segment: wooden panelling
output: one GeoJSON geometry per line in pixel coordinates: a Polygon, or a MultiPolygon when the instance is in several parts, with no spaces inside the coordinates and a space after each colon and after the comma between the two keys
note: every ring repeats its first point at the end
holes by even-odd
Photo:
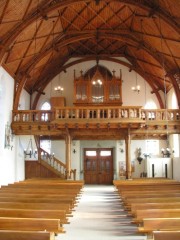
{"type": "Polygon", "coordinates": [[[63,97],[51,97],[51,99],[50,100],[52,109],[58,107],[56,108],[60,107],[64,107],[65,105],[65,98],[63,97]]]}
{"type": "Polygon", "coordinates": [[[37,162],[39,161],[25,161],[25,177],[26,179],[31,178],[57,178],[58,176],[54,173],[52,172],[48,169],[43,166],[39,163],[37,162]]]}

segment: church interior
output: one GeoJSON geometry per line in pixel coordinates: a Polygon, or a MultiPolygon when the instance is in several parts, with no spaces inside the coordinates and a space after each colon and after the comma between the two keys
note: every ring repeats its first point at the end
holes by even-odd
{"type": "Polygon", "coordinates": [[[0,154],[0,227],[0,239],[7,240],[18,239],[35,240],[71,240],[92,239],[113,240],[117,239],[140,240],[180,239],[180,192],[180,57],[180,0],[174,0],[15,0],[0,0],[0,154]],[[150,218],[155,220],[150,222],[150,218]]]}

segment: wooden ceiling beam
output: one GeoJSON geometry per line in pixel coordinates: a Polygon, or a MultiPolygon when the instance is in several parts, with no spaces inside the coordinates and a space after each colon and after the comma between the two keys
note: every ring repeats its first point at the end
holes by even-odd
{"type": "Polygon", "coordinates": [[[8,8],[9,2],[11,0],[6,0],[8,1],[5,1],[4,7],[2,11],[2,13],[0,17],[0,24],[2,24],[3,19],[6,12],[7,6],[8,8]]]}
{"type": "Polygon", "coordinates": [[[92,28],[96,28],[94,27],[96,26],[92,25],[91,20],[86,21],[88,20],[87,19],[81,16],[81,13],[88,7],[89,3],[87,5],[85,2],[85,6],[80,12],[80,13],[76,11],[75,10],[75,9],[71,7],[72,10],[77,14],[79,15],[75,18],[74,22],[77,18],[78,16],[80,18],[85,22],[87,23],[85,25],[81,27],[81,31],[82,30],[88,25],[91,25],[92,28]]]}
{"type": "MultiPolygon", "coordinates": [[[[77,18],[77,15],[70,21],[61,14],[61,18],[62,18],[70,24],[64,29],[65,33],[69,28],[70,26],[71,28],[71,25],[75,26],[76,29],[77,27],[74,23],[74,22],[77,18]]],[[[78,14],[79,17],[80,15],[86,8],[86,5],[85,7],[81,9],[79,13],[75,12],[78,14]]],[[[79,27],[78,29],[80,29],[79,27]]]]}
{"type": "Polygon", "coordinates": [[[38,29],[39,30],[41,26],[43,21],[40,21],[39,26],[36,25],[36,29],[35,29],[33,37],[29,43],[27,47],[25,53],[24,51],[23,57],[19,63],[19,64],[18,66],[15,74],[18,73],[19,70],[23,62],[23,61],[27,54],[30,48],[30,46],[31,48],[33,41],[35,45],[34,50],[34,55],[38,54],[35,52],[37,51],[36,46],[37,48],[36,44],[37,46],[36,41],[36,37],[38,33],[38,29]]]}
{"type": "MultiPolygon", "coordinates": [[[[36,10],[32,12],[25,18],[24,17],[24,21],[18,24],[9,32],[4,36],[2,40],[5,45],[8,46],[12,43],[22,30],[24,30],[28,25],[34,21],[36,21],[38,17],[41,17],[41,14],[37,11],[36,10]]],[[[75,1],[69,0],[63,0],[60,2],[54,2],[50,4],[50,2],[48,5],[44,4],[44,0],[40,5],[39,3],[39,8],[41,8],[45,14],[49,14],[47,13],[50,12],[59,8],[61,9],[71,5],[72,4],[76,4],[82,1],[74,0],[75,1]]],[[[139,1],[135,0],[119,0],[120,4],[121,3],[129,4],[133,6],[137,6],[149,12],[154,7],[150,5],[144,0],[139,1]]],[[[163,19],[165,21],[179,33],[180,33],[180,29],[178,24],[171,18],[169,18],[169,14],[160,8],[157,11],[157,15],[163,19]]],[[[1,51],[0,58],[2,58],[5,51],[1,51]]],[[[86,2],[91,2],[94,0],[86,0],[86,2]]],[[[106,0],[106,2],[110,2],[110,0],[106,0]]]]}

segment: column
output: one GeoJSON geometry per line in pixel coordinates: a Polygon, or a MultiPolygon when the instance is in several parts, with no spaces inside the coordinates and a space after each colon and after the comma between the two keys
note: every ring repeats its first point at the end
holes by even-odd
{"type": "Polygon", "coordinates": [[[71,177],[71,137],[69,133],[67,133],[66,138],[66,165],[67,175],[67,179],[70,179],[71,177]]]}
{"type": "Polygon", "coordinates": [[[131,167],[131,160],[130,155],[131,143],[131,139],[130,132],[129,129],[127,135],[125,139],[126,153],[126,179],[131,179],[132,170],[131,167]]]}

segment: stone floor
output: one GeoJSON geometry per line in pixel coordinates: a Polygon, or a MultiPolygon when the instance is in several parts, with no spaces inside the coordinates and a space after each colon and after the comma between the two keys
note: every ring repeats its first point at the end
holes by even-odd
{"type": "Polygon", "coordinates": [[[119,196],[115,190],[114,186],[85,185],[82,196],[79,202],[78,207],[75,208],[75,212],[73,212],[73,217],[69,219],[71,224],[64,225],[66,232],[65,234],[59,234],[56,238],[56,240],[145,240],[147,237],[137,234],[137,226],[131,223],[131,219],[123,209],[119,196]]]}

